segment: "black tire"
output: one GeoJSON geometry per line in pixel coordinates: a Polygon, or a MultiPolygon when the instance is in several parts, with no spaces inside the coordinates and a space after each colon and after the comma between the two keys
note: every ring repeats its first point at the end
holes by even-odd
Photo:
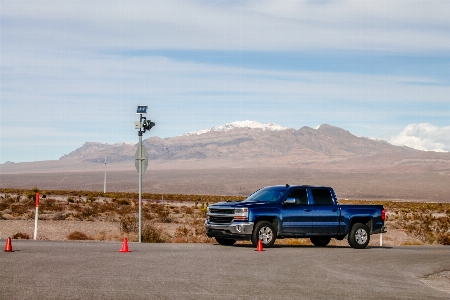
{"type": "Polygon", "coordinates": [[[331,240],[331,238],[329,237],[311,237],[310,240],[312,244],[318,247],[324,247],[328,245],[331,240]]]}
{"type": "Polygon", "coordinates": [[[370,238],[370,233],[369,228],[365,225],[361,223],[355,223],[352,227],[349,234],[348,235],[348,242],[351,247],[357,249],[363,249],[369,244],[370,238]]]}
{"type": "Polygon", "coordinates": [[[237,241],[233,239],[217,238],[217,237],[215,238],[218,244],[219,243],[221,245],[227,246],[231,246],[235,244],[236,242],[237,241]]]}
{"type": "Polygon", "coordinates": [[[259,239],[263,240],[262,241],[263,248],[268,248],[272,247],[275,242],[277,234],[276,230],[273,224],[267,221],[260,221],[254,227],[251,239],[252,243],[254,247],[257,247],[259,239]]]}

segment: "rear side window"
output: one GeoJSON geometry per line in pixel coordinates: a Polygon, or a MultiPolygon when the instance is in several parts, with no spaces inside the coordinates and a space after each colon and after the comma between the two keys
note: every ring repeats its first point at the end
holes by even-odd
{"type": "Polygon", "coordinates": [[[311,189],[312,195],[314,200],[314,204],[317,205],[334,205],[334,204],[330,190],[326,189],[311,189]]]}

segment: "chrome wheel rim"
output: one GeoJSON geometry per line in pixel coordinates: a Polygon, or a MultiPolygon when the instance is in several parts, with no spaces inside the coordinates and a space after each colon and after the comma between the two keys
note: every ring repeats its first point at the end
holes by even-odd
{"type": "Polygon", "coordinates": [[[355,234],[356,242],[359,244],[364,244],[366,243],[368,238],[367,233],[365,230],[360,228],[360,229],[357,230],[355,234]]]}
{"type": "Polygon", "coordinates": [[[262,243],[266,244],[270,243],[273,237],[273,233],[271,229],[268,227],[262,227],[259,231],[259,239],[263,240],[262,241],[262,243]]]}

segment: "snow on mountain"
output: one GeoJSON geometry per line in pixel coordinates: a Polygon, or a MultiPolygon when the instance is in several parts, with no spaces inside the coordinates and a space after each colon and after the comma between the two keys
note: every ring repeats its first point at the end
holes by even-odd
{"type": "Polygon", "coordinates": [[[192,132],[187,133],[182,136],[199,135],[210,132],[223,132],[231,130],[237,128],[245,128],[258,129],[262,131],[281,131],[291,129],[291,128],[279,125],[272,123],[263,124],[255,121],[245,120],[247,121],[237,121],[218,126],[203,130],[192,132]]]}

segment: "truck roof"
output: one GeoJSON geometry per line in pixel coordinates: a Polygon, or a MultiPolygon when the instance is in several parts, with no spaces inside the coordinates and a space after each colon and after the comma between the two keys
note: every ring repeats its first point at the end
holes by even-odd
{"type": "MultiPolygon", "coordinates": [[[[328,186],[324,186],[308,185],[291,185],[288,184],[284,185],[274,185],[274,187],[283,187],[283,186],[287,188],[317,188],[321,188],[332,189],[332,188],[328,186]]],[[[269,187],[271,186],[266,186],[269,187]]]]}

